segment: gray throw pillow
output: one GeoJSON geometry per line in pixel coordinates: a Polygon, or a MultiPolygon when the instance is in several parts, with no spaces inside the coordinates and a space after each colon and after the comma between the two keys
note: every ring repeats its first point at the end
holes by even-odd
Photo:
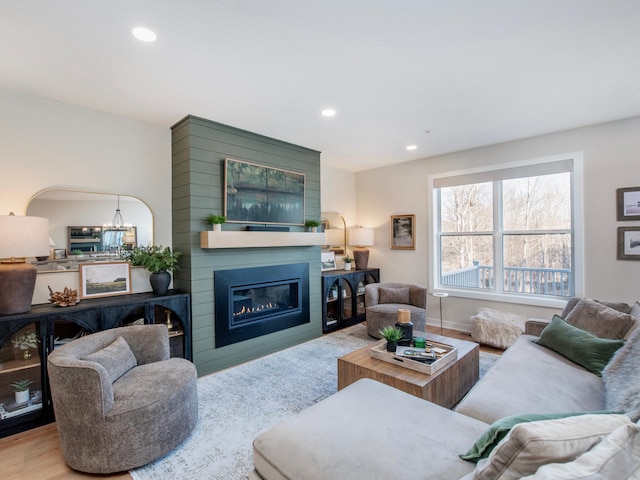
{"type": "MultiPolygon", "coordinates": [[[[630,313],[631,306],[623,302],[610,302],[598,300],[592,300],[596,302],[623,313],[630,313]]],[[[561,318],[565,319],[571,311],[582,298],[578,297],[571,297],[568,301],[560,315],[561,318]]]]}
{"type": "Polygon", "coordinates": [[[625,412],[635,421],[640,420],[640,330],[637,330],[616,353],[601,374],[605,385],[606,408],[618,411],[625,412]]]}
{"type": "Polygon", "coordinates": [[[83,360],[97,363],[101,365],[105,368],[113,383],[119,378],[131,369],[137,366],[137,361],[128,344],[122,337],[118,337],[114,342],[104,348],[84,357],[83,360]]]}
{"type": "Polygon", "coordinates": [[[630,314],[621,312],[596,301],[584,298],[578,301],[575,306],[564,319],[564,320],[573,325],[593,333],[601,338],[618,339],[622,339],[635,321],[630,314]]]}
{"type": "Polygon", "coordinates": [[[388,288],[390,287],[379,287],[379,303],[384,304],[384,303],[399,304],[410,304],[410,288],[408,287],[388,288]]]}

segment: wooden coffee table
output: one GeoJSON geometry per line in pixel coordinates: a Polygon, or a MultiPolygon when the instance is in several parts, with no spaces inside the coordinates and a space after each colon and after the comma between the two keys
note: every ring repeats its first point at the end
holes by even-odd
{"type": "Polygon", "coordinates": [[[458,358],[434,374],[429,375],[371,357],[370,351],[375,345],[385,344],[385,339],[361,348],[343,356],[338,359],[338,390],[342,389],[360,379],[367,378],[376,380],[398,389],[448,408],[455,406],[479,379],[479,347],[477,343],[431,334],[426,334],[426,339],[454,346],[458,349],[458,358]]]}

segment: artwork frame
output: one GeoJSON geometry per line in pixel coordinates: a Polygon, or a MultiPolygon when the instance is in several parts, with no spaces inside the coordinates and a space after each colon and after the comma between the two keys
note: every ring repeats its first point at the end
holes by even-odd
{"type": "Polygon", "coordinates": [[[390,220],[390,248],[396,250],[415,250],[415,214],[400,214],[398,215],[391,215],[390,220]]]}
{"type": "Polygon", "coordinates": [[[292,171],[229,158],[225,158],[224,165],[224,213],[229,223],[251,223],[279,225],[295,225],[304,226],[305,220],[306,174],[292,171]]]}
{"type": "Polygon", "coordinates": [[[617,221],[640,221],[640,187],[630,187],[628,188],[619,188],[616,190],[617,208],[617,221]]]}
{"type": "Polygon", "coordinates": [[[95,263],[83,263],[79,264],[80,285],[80,298],[85,299],[129,294],[132,292],[131,279],[131,266],[129,262],[97,262],[95,263]]]}
{"type": "Polygon", "coordinates": [[[617,260],[640,260],[640,226],[636,227],[618,227],[617,244],[617,260]]]}
{"type": "Polygon", "coordinates": [[[335,258],[335,252],[321,252],[321,272],[336,270],[337,268],[335,258]]]}
{"type": "Polygon", "coordinates": [[[57,248],[53,249],[53,259],[56,260],[62,260],[67,259],[67,249],[65,248],[57,248]]]}

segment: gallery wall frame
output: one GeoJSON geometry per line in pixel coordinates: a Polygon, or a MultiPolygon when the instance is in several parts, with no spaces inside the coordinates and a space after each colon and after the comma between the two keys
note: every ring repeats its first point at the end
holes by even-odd
{"type": "Polygon", "coordinates": [[[93,298],[129,294],[132,292],[130,267],[130,262],[97,262],[95,263],[82,263],[79,265],[80,285],[80,294],[81,298],[93,298]]]}
{"type": "Polygon", "coordinates": [[[398,250],[415,250],[415,214],[403,214],[401,215],[391,215],[390,220],[390,248],[398,250]]]}
{"type": "Polygon", "coordinates": [[[305,201],[306,179],[305,174],[258,164],[254,163],[226,158],[224,164],[224,209],[227,222],[296,225],[304,225],[305,217],[305,201]]]}
{"type": "Polygon", "coordinates": [[[640,226],[636,227],[618,227],[617,244],[617,258],[620,260],[640,260],[640,226]]]}
{"type": "Polygon", "coordinates": [[[640,187],[629,187],[627,188],[620,188],[616,190],[617,206],[617,221],[636,221],[640,220],[640,187]]]}

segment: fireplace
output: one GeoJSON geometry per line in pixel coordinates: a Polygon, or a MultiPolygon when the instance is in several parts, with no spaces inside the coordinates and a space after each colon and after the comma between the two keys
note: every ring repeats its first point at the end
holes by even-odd
{"type": "Polygon", "coordinates": [[[214,271],[215,328],[215,344],[216,348],[236,343],[310,322],[309,305],[309,268],[307,263],[292,264],[214,271]]]}

